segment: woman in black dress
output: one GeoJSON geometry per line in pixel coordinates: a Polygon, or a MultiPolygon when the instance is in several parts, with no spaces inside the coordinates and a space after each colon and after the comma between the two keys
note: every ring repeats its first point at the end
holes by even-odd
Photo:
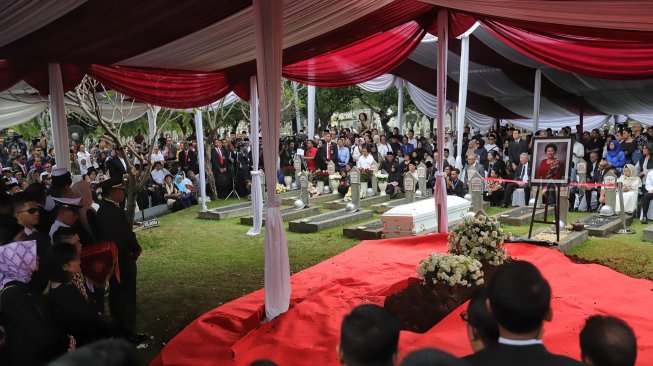
{"type": "Polygon", "coordinates": [[[81,272],[81,263],[78,250],[75,246],[65,243],[58,243],[54,245],[48,260],[48,267],[50,275],[50,289],[48,297],[48,301],[55,324],[67,333],[73,335],[77,341],[78,345],[86,344],[98,339],[113,337],[116,333],[116,324],[110,317],[98,313],[89,289],[83,283],[81,286],[74,284],[72,280],[74,275],[81,272]]]}

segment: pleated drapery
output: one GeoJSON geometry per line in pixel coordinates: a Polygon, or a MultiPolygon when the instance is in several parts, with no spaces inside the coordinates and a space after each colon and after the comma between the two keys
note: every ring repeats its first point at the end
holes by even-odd
{"type": "Polygon", "coordinates": [[[280,211],[281,199],[276,193],[276,166],[279,147],[278,142],[280,131],[281,79],[282,55],[282,16],[283,10],[282,1],[254,0],[254,12],[256,43],[257,82],[259,93],[264,155],[269,158],[264,159],[264,165],[267,193],[265,243],[265,267],[264,271],[265,299],[265,309],[266,319],[271,320],[288,310],[291,291],[288,248],[282,217],[280,211]]]}
{"type": "Polygon", "coordinates": [[[259,116],[257,83],[256,76],[250,77],[250,93],[251,97],[249,102],[250,104],[250,141],[251,145],[253,169],[251,173],[252,178],[251,185],[251,199],[252,207],[253,227],[248,230],[247,235],[259,235],[262,227],[263,203],[263,196],[261,180],[261,173],[259,169],[259,116]]]}
{"type": "Polygon", "coordinates": [[[66,117],[62,74],[61,73],[60,64],[48,64],[50,92],[50,113],[52,130],[53,136],[52,136],[55,152],[56,168],[64,168],[70,171],[70,153],[67,122],[66,117]]]}

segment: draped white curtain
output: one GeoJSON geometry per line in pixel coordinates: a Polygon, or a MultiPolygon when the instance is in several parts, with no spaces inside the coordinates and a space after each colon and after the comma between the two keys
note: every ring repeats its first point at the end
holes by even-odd
{"type": "Polygon", "coordinates": [[[250,118],[251,122],[250,129],[250,136],[253,164],[251,188],[251,197],[253,221],[253,227],[248,230],[247,235],[259,235],[262,227],[263,201],[263,196],[261,182],[261,176],[259,168],[259,118],[257,82],[255,75],[250,78],[250,118]]]}
{"type": "Polygon", "coordinates": [[[260,104],[260,115],[262,127],[263,147],[265,156],[264,164],[266,184],[268,193],[266,217],[265,244],[265,307],[266,319],[270,320],[274,318],[288,310],[291,290],[287,240],[281,215],[279,208],[282,201],[275,191],[277,178],[275,173],[278,156],[278,141],[280,134],[281,75],[282,57],[282,25],[283,1],[254,0],[253,5],[256,41],[256,58],[260,104]]]}
{"type": "Polygon", "coordinates": [[[26,103],[8,100],[4,99],[0,99],[0,130],[9,127],[28,121],[42,113],[47,108],[49,104],[47,101],[43,101],[31,103],[26,103]]]}
{"type": "Polygon", "coordinates": [[[457,125],[456,129],[457,133],[457,144],[456,159],[455,163],[456,167],[463,166],[462,161],[461,154],[462,156],[463,136],[462,132],[463,130],[466,112],[467,87],[469,72],[468,74],[469,58],[469,34],[461,38],[461,53],[460,62],[459,85],[458,105],[456,119],[457,125]]]}
{"type": "MultiPolygon", "coordinates": [[[[438,62],[437,73],[437,146],[439,157],[438,166],[443,167],[444,151],[445,117],[447,66],[448,24],[448,14],[447,10],[440,10],[437,17],[438,31],[438,49],[437,58],[438,62]]],[[[444,172],[437,172],[434,190],[435,211],[438,213],[438,233],[446,233],[448,230],[448,223],[447,200],[445,177],[444,172]]]]}
{"type": "MultiPolygon", "coordinates": [[[[420,111],[426,115],[435,119],[438,115],[437,102],[437,97],[425,91],[411,83],[406,80],[405,86],[413,102],[420,111]]],[[[445,100],[445,114],[453,107],[454,103],[445,100]]]]}
{"type": "Polygon", "coordinates": [[[315,117],[316,93],[316,87],[312,85],[308,85],[307,106],[307,134],[309,139],[312,139],[315,135],[315,128],[316,124],[315,117]]]}
{"type": "MultiPolygon", "coordinates": [[[[258,55],[255,46],[254,8],[248,7],[216,23],[162,46],[126,60],[122,60],[116,64],[130,66],[141,66],[202,71],[218,70],[253,60],[258,55]]],[[[283,46],[288,48],[348,24],[365,15],[373,12],[392,2],[392,0],[361,0],[345,2],[339,1],[309,0],[285,0],[283,4],[283,46]]],[[[273,1],[281,5],[282,1],[273,1]]]]}
{"type": "MultiPolygon", "coordinates": [[[[557,118],[540,118],[539,125],[539,130],[550,128],[555,131],[557,131],[565,126],[574,126],[580,122],[578,115],[573,117],[557,118]]],[[[592,116],[583,118],[583,122],[584,130],[588,131],[594,128],[599,128],[610,120],[611,116],[607,115],[608,116],[592,116]]],[[[501,119],[501,125],[510,124],[532,132],[535,124],[533,119],[522,119],[518,120],[508,119],[501,119]]]]}
{"type": "Polygon", "coordinates": [[[204,132],[203,125],[203,115],[201,109],[195,109],[194,112],[194,117],[196,130],[198,151],[198,157],[200,182],[201,204],[201,209],[203,212],[207,211],[206,200],[206,180],[205,157],[204,132]]]}
{"type": "Polygon", "coordinates": [[[65,112],[65,106],[63,84],[61,70],[59,64],[48,64],[49,77],[50,105],[50,111],[53,136],[53,143],[55,150],[55,158],[57,168],[65,168],[70,171],[69,144],[67,122],[65,112]]]}
{"type": "Polygon", "coordinates": [[[398,78],[394,75],[390,74],[385,74],[371,80],[365,81],[367,82],[356,84],[362,89],[371,92],[381,92],[386,90],[398,84],[396,84],[398,78]]]}
{"type": "Polygon", "coordinates": [[[404,119],[404,80],[398,77],[397,84],[398,91],[397,114],[397,123],[398,129],[400,134],[403,135],[404,119]]]}
{"type": "Polygon", "coordinates": [[[537,131],[539,130],[540,109],[541,95],[541,78],[542,76],[541,69],[538,68],[535,73],[534,92],[533,112],[534,130],[537,131]]]}
{"type": "Polygon", "coordinates": [[[496,119],[482,114],[474,111],[470,109],[467,109],[466,114],[466,118],[473,127],[476,127],[482,130],[488,130],[496,124],[496,119]]]}

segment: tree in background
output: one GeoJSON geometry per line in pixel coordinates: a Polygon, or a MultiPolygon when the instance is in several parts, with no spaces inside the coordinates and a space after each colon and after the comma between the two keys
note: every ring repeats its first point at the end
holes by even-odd
{"type": "Polygon", "coordinates": [[[126,142],[121,136],[121,131],[126,124],[124,122],[134,105],[134,101],[119,93],[107,90],[104,86],[88,76],[85,76],[75,89],[69,96],[75,104],[79,106],[88,120],[88,126],[99,127],[111,141],[115,149],[121,149],[125,154],[125,162],[128,167],[126,176],[125,189],[127,193],[126,209],[128,221],[133,222],[136,205],[137,194],[142,190],[149,179],[152,167],[150,156],[158,135],[168,121],[174,119],[174,111],[169,109],[161,110],[156,118],[163,123],[157,123],[156,131],[143,149],[139,151],[134,145],[126,142]],[[134,164],[135,159],[140,162],[147,162],[147,164],[134,164]],[[111,114],[112,118],[104,117],[111,114]],[[102,113],[108,111],[112,113],[102,113]]]}

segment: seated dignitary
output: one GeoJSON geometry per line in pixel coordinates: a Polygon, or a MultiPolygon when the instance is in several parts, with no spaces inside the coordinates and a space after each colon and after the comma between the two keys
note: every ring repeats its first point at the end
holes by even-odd
{"type": "Polygon", "coordinates": [[[635,365],[637,354],[637,344],[635,334],[628,324],[622,320],[615,317],[598,315],[595,315],[588,318],[583,329],[580,334],[580,339],[581,355],[583,362],[593,365],[602,366],[631,366],[635,365]]]}
{"type": "Polygon", "coordinates": [[[349,314],[344,317],[341,327],[341,333],[340,342],[337,348],[340,363],[346,366],[363,366],[367,365],[384,366],[390,366],[395,365],[398,357],[399,323],[389,311],[376,305],[366,304],[355,307],[349,314]]]}
{"type": "Polygon", "coordinates": [[[536,366],[552,365],[561,366],[581,365],[581,363],[570,358],[550,353],[542,344],[541,337],[544,322],[552,319],[553,313],[550,305],[551,297],[551,289],[548,283],[533,264],[523,261],[514,261],[507,264],[498,271],[490,283],[487,304],[489,310],[495,317],[499,326],[499,337],[497,345],[465,357],[471,365],[487,365],[520,366],[525,365],[536,366]]]}

